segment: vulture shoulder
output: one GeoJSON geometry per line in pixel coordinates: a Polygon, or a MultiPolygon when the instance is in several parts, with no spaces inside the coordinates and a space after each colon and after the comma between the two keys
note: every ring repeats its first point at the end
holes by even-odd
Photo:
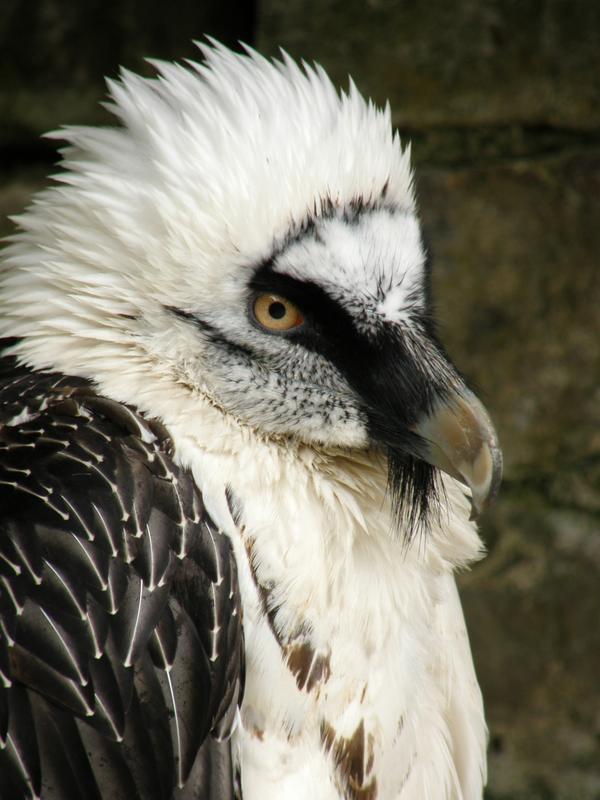
{"type": "Polygon", "coordinates": [[[174,463],[172,443],[166,430],[134,409],[99,395],[86,380],[31,370],[6,357],[0,360],[0,797],[92,799],[234,798],[240,790],[229,739],[243,687],[243,631],[235,564],[229,540],[216,528],[190,475],[174,463]]]}

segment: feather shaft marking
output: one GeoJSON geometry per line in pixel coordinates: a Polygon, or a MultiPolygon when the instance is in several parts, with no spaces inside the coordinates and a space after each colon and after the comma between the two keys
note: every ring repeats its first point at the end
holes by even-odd
{"type": "Polygon", "coordinates": [[[9,646],[13,646],[15,643],[14,639],[10,635],[6,627],[4,620],[0,616],[0,628],[9,646]]]}
{"type": "Polygon", "coordinates": [[[20,605],[8,580],[3,576],[0,580],[4,585],[15,607],[16,612],[19,616],[22,614],[24,606],[20,605]]]}
{"type": "Polygon", "coordinates": [[[154,553],[152,536],[150,532],[150,526],[148,522],[146,526],[146,531],[148,539],[150,555],[149,586],[149,590],[153,592],[156,587],[155,580],[155,560],[154,553]]]}
{"type": "Polygon", "coordinates": [[[92,506],[96,512],[103,526],[107,536],[107,538],[111,547],[111,554],[114,558],[118,555],[118,551],[115,542],[113,538],[109,527],[106,521],[102,512],[95,503],[92,503],[92,506]]]}
{"type": "Polygon", "coordinates": [[[0,552],[0,558],[7,563],[10,567],[15,573],[17,575],[21,575],[21,569],[20,565],[13,563],[4,553],[0,552]]]}
{"type": "Polygon", "coordinates": [[[52,628],[53,629],[69,659],[72,663],[79,677],[80,683],[83,686],[87,686],[88,680],[83,674],[77,662],[73,656],[69,647],[63,636],[55,623],[46,611],[40,607],[41,614],[45,617],[52,628]]]}
{"type": "Polygon", "coordinates": [[[100,573],[96,564],[84,545],[80,540],[75,534],[71,533],[72,537],[82,550],[92,567],[98,578],[102,591],[106,591],[108,589],[108,585],[100,573]]]}
{"type": "Polygon", "coordinates": [[[143,580],[140,578],[140,587],[137,611],[136,613],[136,617],[130,641],[128,652],[124,661],[124,665],[127,667],[131,666],[131,659],[137,631],[140,619],[143,596],[143,580]]]}
{"type": "MultiPolygon", "coordinates": [[[[44,502],[64,520],[69,519],[69,515],[61,511],[48,499],[48,496],[37,493],[32,490],[17,483],[0,479],[0,485],[6,485],[40,499],[44,502]]],[[[33,443],[31,446],[36,447],[33,443]]]]}
{"type": "Polygon", "coordinates": [[[11,735],[8,733],[7,739],[7,743],[12,749],[16,757],[19,767],[31,793],[31,798],[37,798],[37,796],[33,789],[31,779],[17,747],[11,735]]]}
{"type": "Polygon", "coordinates": [[[171,697],[176,733],[178,757],[177,765],[178,781],[178,787],[183,789],[184,783],[181,772],[183,760],[182,755],[181,742],[181,738],[178,713],[175,699],[175,695],[170,674],[170,670],[165,671],[171,697]]]}
{"type": "Polygon", "coordinates": [[[63,586],[78,610],[82,620],[85,620],[87,616],[85,609],[81,605],[60,572],[47,559],[43,559],[45,563],[49,568],[57,577],[63,586]]]}
{"type": "Polygon", "coordinates": [[[63,496],[63,501],[71,510],[83,528],[86,534],[87,539],[92,542],[95,540],[95,536],[77,510],[74,506],[70,501],[67,496],[63,496]]]}
{"type": "Polygon", "coordinates": [[[110,725],[113,730],[115,738],[117,742],[123,742],[123,737],[118,731],[111,716],[108,712],[106,706],[96,692],[94,695],[96,703],[102,710],[110,725]]]}
{"type": "Polygon", "coordinates": [[[13,539],[12,542],[13,546],[21,558],[32,578],[35,584],[39,586],[42,581],[41,577],[36,574],[32,566],[25,553],[18,542],[13,539]]]}

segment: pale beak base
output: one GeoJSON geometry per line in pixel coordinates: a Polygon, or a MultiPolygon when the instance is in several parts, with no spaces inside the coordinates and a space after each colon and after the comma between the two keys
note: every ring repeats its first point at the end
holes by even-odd
{"type": "Polygon", "coordinates": [[[484,406],[473,393],[465,388],[450,397],[439,401],[431,413],[424,417],[411,429],[421,438],[422,446],[420,457],[468,486],[471,492],[472,519],[478,517],[489,505],[497,493],[502,477],[502,455],[498,443],[496,433],[484,406]]]}

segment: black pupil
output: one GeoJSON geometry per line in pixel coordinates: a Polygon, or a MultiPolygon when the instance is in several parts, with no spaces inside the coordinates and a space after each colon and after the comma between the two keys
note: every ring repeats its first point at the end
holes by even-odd
{"type": "Polygon", "coordinates": [[[269,313],[272,318],[278,320],[282,319],[286,313],[286,309],[284,305],[280,302],[274,302],[269,305],[269,313]]]}

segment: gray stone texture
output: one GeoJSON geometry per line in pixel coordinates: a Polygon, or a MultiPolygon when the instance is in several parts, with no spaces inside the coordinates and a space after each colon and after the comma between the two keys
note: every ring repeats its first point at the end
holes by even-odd
{"type": "Polygon", "coordinates": [[[600,88],[600,4],[588,0],[262,0],[257,44],[274,52],[279,45],[300,58],[319,60],[338,81],[344,82],[349,71],[364,91],[380,102],[392,99],[398,124],[421,129],[425,126],[480,125],[517,122],[533,125],[555,125],[577,130],[595,130],[600,122],[598,95],[600,88]]]}
{"type": "MultiPolygon", "coordinates": [[[[280,44],[294,56],[321,61],[339,85],[346,85],[348,72],[378,102],[391,101],[395,126],[412,142],[424,226],[434,263],[434,285],[442,336],[452,356],[487,404],[498,427],[505,454],[506,476],[498,503],[481,522],[489,556],[461,579],[461,589],[490,724],[489,800],[600,800],[600,231],[600,1],[575,0],[261,0],[256,18],[258,49],[273,55],[280,44]]],[[[39,134],[65,123],[100,122],[107,117],[98,104],[105,94],[102,75],[116,73],[118,64],[143,71],[143,56],[171,58],[193,55],[190,40],[207,31],[228,42],[252,38],[252,2],[174,0],[171,4],[97,0],[0,0],[0,216],[19,211],[52,168],[53,150],[37,143],[39,134]]],[[[11,227],[3,220],[0,234],[11,227]]]]}

